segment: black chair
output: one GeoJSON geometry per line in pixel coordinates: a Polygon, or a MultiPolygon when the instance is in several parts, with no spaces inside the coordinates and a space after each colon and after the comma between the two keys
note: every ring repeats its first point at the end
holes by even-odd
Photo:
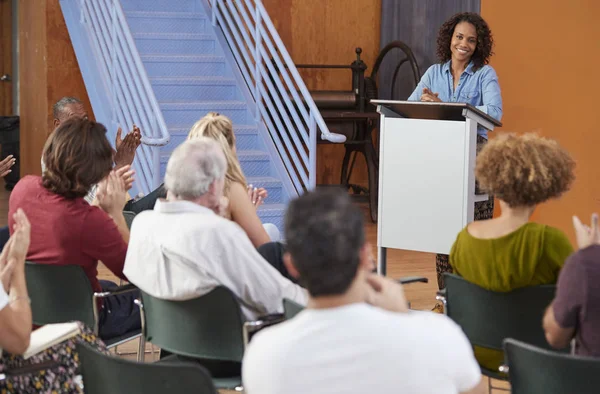
{"type": "MultiPolygon", "coordinates": [[[[446,273],[444,279],[446,286],[445,291],[439,293],[437,299],[443,302],[445,307],[445,313],[462,328],[472,345],[503,351],[503,339],[513,338],[530,343],[542,348],[549,349],[542,326],[542,319],[545,310],[554,298],[555,290],[555,285],[545,285],[523,288],[504,293],[489,291],[467,281],[460,276],[446,273]]],[[[499,371],[491,370],[481,367],[484,376],[507,381],[507,376],[499,371]]]]}
{"type": "Polygon", "coordinates": [[[507,370],[513,394],[562,394],[566,393],[589,394],[600,392],[600,359],[587,357],[573,356],[544,349],[512,339],[505,339],[504,344],[505,358],[508,366],[507,370]]]}
{"type": "Polygon", "coordinates": [[[108,356],[98,352],[87,344],[77,344],[84,387],[86,394],[161,394],[165,393],[174,394],[217,394],[209,373],[201,366],[196,363],[187,362],[169,363],[139,363],[115,357],[108,356]]]}
{"type": "MultiPolygon", "coordinates": [[[[273,318],[269,317],[255,321],[246,321],[242,313],[238,299],[228,288],[220,286],[198,298],[182,301],[173,301],[155,298],[142,291],[141,300],[136,302],[141,308],[143,340],[139,342],[141,348],[145,340],[173,354],[197,360],[211,370],[219,369],[220,365],[240,367],[245,349],[252,334],[265,327],[283,321],[282,317],[273,318]]],[[[227,376],[220,376],[213,379],[215,386],[220,389],[241,389],[241,376],[239,368],[226,368],[235,371],[227,376]]]]}
{"type": "Polygon", "coordinates": [[[136,215],[134,212],[128,211],[123,211],[123,215],[125,219],[127,225],[129,229],[131,229],[132,223],[136,215]]]}
{"type": "MultiPolygon", "coordinates": [[[[112,291],[99,293],[93,291],[92,287],[82,268],[75,265],[56,266],[26,262],[25,266],[28,292],[31,299],[31,306],[34,325],[41,325],[74,321],[80,321],[89,327],[93,328],[95,335],[99,333],[99,314],[97,306],[97,300],[124,292],[138,290],[134,285],[128,285],[119,287],[112,291]]],[[[121,336],[110,338],[102,338],[108,347],[113,347],[141,336],[141,330],[133,330],[121,336]]]]}

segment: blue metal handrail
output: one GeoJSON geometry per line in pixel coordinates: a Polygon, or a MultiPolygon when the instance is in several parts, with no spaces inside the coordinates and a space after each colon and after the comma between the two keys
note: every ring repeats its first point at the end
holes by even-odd
{"type": "Polygon", "coordinates": [[[256,102],[255,120],[264,123],[291,178],[297,193],[316,187],[317,130],[321,133],[321,139],[342,144],[347,138],[343,135],[330,132],[324,120],[276,30],[261,0],[210,0],[212,8],[212,24],[220,26],[246,83],[256,102]]]}
{"type": "Polygon", "coordinates": [[[126,130],[131,130],[134,124],[138,125],[142,133],[142,146],[137,150],[136,159],[138,169],[136,180],[141,183],[141,188],[148,192],[160,183],[160,158],[159,147],[169,143],[170,136],[160,108],[142,62],[119,0],[80,0],[81,22],[85,26],[93,44],[103,81],[107,84],[111,97],[109,101],[112,123],[121,126],[126,130]]]}

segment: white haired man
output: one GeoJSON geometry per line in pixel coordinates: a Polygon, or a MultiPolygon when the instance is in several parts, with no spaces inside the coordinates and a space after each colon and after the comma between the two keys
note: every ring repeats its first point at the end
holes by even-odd
{"type": "Polygon", "coordinates": [[[230,289],[239,299],[245,316],[250,319],[264,315],[282,312],[282,299],[287,298],[304,305],[307,299],[306,291],[283,276],[264,259],[254,247],[244,231],[237,224],[220,216],[226,167],[226,159],[220,147],[213,139],[199,138],[186,142],[175,149],[168,163],[165,178],[166,200],[158,199],[154,208],[138,214],[132,225],[124,272],[128,279],[146,293],[158,298],[173,300],[185,300],[200,296],[221,285],[230,289]]]}

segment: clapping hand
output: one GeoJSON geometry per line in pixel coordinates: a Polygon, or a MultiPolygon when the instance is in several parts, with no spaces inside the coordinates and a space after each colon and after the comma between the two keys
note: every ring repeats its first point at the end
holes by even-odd
{"type": "Polygon", "coordinates": [[[438,96],[439,96],[439,93],[434,93],[428,88],[424,88],[423,91],[421,98],[421,101],[428,102],[441,102],[441,101],[438,96]]]}
{"type": "Polygon", "coordinates": [[[0,177],[3,177],[7,175],[12,171],[11,169],[14,164],[15,164],[16,160],[13,156],[14,155],[10,155],[3,159],[0,163],[0,177]]]}
{"type": "Polygon", "coordinates": [[[408,312],[408,304],[405,297],[402,285],[388,278],[375,274],[371,274],[367,277],[368,287],[368,298],[367,302],[372,305],[393,312],[408,312]]]}
{"type": "Polygon", "coordinates": [[[135,157],[135,153],[141,142],[141,131],[135,124],[132,131],[126,135],[124,139],[122,139],[122,130],[119,126],[115,142],[116,151],[114,156],[115,166],[117,169],[127,165],[131,165],[135,157]]]}
{"type": "Polygon", "coordinates": [[[264,200],[268,197],[268,193],[266,189],[253,187],[253,185],[248,185],[247,190],[250,200],[256,209],[261,205],[263,204],[264,200]]]}
{"type": "Polygon", "coordinates": [[[598,214],[594,213],[591,217],[591,224],[590,226],[583,224],[577,216],[573,216],[573,223],[575,230],[577,243],[579,248],[582,249],[595,244],[600,244],[600,231],[598,221],[598,214]]]}
{"type": "Polygon", "coordinates": [[[8,293],[15,268],[24,269],[24,264],[30,243],[30,233],[31,227],[28,219],[22,209],[18,209],[13,216],[15,223],[13,227],[13,234],[5,245],[0,255],[0,280],[5,291],[8,293]]]}
{"type": "Polygon", "coordinates": [[[133,171],[130,170],[130,166],[128,165],[116,170],[111,171],[109,175],[99,183],[98,190],[96,196],[98,206],[110,215],[115,215],[120,214],[126,203],[126,197],[127,187],[125,179],[128,178],[127,174],[132,173],[129,177],[133,177],[133,171]]]}

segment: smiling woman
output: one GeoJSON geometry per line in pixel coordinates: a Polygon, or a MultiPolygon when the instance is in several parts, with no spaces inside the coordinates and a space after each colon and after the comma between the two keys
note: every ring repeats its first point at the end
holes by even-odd
{"type": "MultiPolygon", "coordinates": [[[[489,60],[493,53],[493,36],[487,23],[476,13],[461,13],[453,16],[443,24],[439,31],[437,41],[437,53],[440,63],[432,65],[425,73],[414,91],[408,100],[413,101],[442,102],[461,102],[473,105],[485,113],[498,120],[502,118],[502,99],[497,75],[494,69],[488,65],[489,60]]],[[[475,203],[475,220],[489,219],[493,216],[494,201],[492,195],[488,200],[475,203]]],[[[438,276],[438,284],[441,290],[444,286],[442,276],[443,272],[451,272],[447,255],[436,255],[436,269],[438,276]]],[[[487,141],[487,130],[481,127],[477,131],[477,150],[479,151],[487,141]]]]}

